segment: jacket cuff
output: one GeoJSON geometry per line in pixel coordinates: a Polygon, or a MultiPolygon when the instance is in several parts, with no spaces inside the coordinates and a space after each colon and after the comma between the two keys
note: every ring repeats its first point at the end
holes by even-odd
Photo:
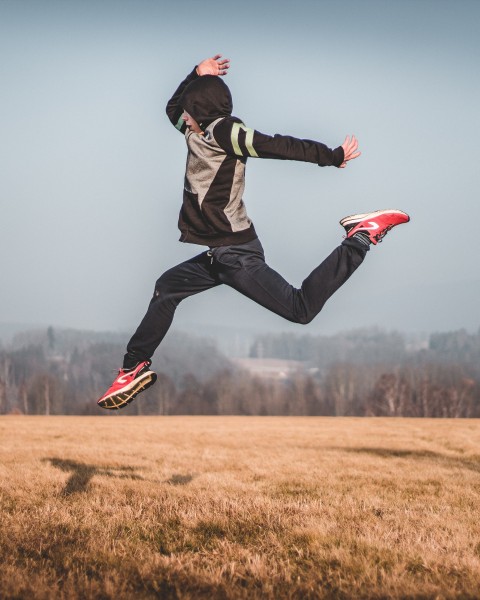
{"type": "Polygon", "coordinates": [[[344,151],[342,146],[339,146],[333,150],[333,154],[332,165],[338,167],[344,162],[344,151]]]}

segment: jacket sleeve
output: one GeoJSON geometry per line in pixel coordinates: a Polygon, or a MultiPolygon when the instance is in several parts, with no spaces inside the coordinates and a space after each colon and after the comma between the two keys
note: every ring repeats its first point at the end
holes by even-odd
{"type": "Polygon", "coordinates": [[[185,133],[186,127],[184,120],[182,119],[183,109],[178,103],[180,97],[187,85],[199,77],[196,71],[196,66],[191,73],[184,79],[168,102],[166,108],[166,112],[168,117],[171,122],[181,133],[185,133]]]}
{"type": "Polygon", "coordinates": [[[320,166],[340,166],[344,159],[344,153],[342,145],[332,150],[324,144],[316,141],[277,134],[270,136],[245,126],[243,122],[235,118],[226,118],[216,125],[213,133],[217,142],[227,154],[235,156],[240,159],[251,157],[281,159],[315,163],[320,166]]]}

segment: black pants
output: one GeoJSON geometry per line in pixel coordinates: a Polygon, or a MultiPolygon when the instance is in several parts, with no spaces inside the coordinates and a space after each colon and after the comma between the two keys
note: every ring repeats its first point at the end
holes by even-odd
{"type": "Polygon", "coordinates": [[[257,239],[240,245],[218,247],[205,252],[166,271],[156,282],[154,294],[145,316],[128,344],[123,367],[131,368],[140,361],[149,359],[163,339],[171,325],[176,308],[183,299],[222,284],[228,285],[268,309],[290,321],[303,324],[309,323],[320,311],[331,296],[350,276],[362,262],[365,257],[368,247],[353,239],[347,239],[328,256],[304,281],[300,289],[296,289],[265,263],[264,253],[261,242],[257,239]]]}

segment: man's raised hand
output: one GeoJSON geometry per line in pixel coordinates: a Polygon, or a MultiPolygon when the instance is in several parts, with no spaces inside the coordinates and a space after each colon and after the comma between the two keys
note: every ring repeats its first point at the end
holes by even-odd
{"type": "Polygon", "coordinates": [[[360,156],[361,152],[358,151],[358,141],[353,134],[350,139],[350,136],[346,136],[345,140],[342,145],[344,152],[344,162],[340,166],[340,168],[346,168],[347,162],[360,156]]]}
{"type": "Polygon", "coordinates": [[[200,76],[204,75],[208,75],[223,76],[227,74],[230,64],[230,59],[222,59],[222,54],[218,54],[213,57],[203,60],[197,67],[197,72],[200,76]]]}

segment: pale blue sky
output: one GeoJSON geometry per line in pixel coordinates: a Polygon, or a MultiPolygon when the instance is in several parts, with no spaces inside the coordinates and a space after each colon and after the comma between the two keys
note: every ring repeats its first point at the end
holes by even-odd
{"type": "Polygon", "coordinates": [[[268,262],[296,286],[342,239],[338,220],[347,214],[394,206],[411,213],[412,222],[391,232],[380,247],[373,248],[363,266],[308,328],[290,325],[228,289],[218,289],[186,301],[179,309],[177,327],[185,329],[193,323],[227,325],[234,310],[236,327],[323,333],[373,325],[394,329],[425,330],[480,326],[477,307],[480,290],[477,231],[480,220],[477,150],[480,128],[480,1],[405,0],[326,2],[316,0],[245,2],[80,1],[2,0],[0,4],[0,145],[1,263],[0,322],[20,322],[105,330],[131,330],[143,315],[157,277],[166,269],[202,249],[179,243],[177,226],[186,153],[184,141],[165,118],[164,105],[180,81],[199,60],[219,52],[233,61],[226,80],[233,93],[234,113],[259,131],[313,138],[335,147],[351,132],[357,135],[363,155],[342,171],[293,162],[249,160],[245,202],[265,248],[268,262]]]}

